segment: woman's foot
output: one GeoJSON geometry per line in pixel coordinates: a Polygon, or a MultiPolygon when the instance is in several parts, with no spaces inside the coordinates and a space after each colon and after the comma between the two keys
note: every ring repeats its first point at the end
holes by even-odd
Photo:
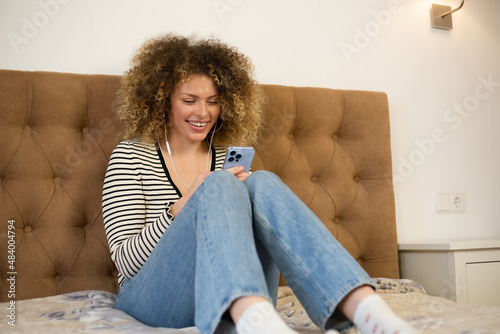
{"type": "Polygon", "coordinates": [[[236,322],[236,329],[238,334],[274,334],[278,333],[283,334],[298,334],[297,332],[288,327],[284,321],[272,305],[268,300],[265,300],[254,303],[247,307],[236,322]]]}
{"type": "Polygon", "coordinates": [[[395,314],[380,296],[376,294],[372,287],[366,286],[361,286],[353,291],[344,298],[338,306],[345,316],[354,323],[362,334],[413,334],[418,332],[406,322],[395,314]]]}
{"type": "Polygon", "coordinates": [[[396,315],[379,295],[374,294],[363,299],[356,309],[353,321],[354,323],[362,334],[415,334],[418,332],[405,321],[396,315]]]}

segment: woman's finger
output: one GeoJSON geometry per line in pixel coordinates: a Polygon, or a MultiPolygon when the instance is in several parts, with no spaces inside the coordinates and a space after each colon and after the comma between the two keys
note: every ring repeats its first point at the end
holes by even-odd
{"type": "Polygon", "coordinates": [[[245,167],[239,166],[235,166],[237,167],[233,167],[226,170],[234,174],[235,175],[237,175],[243,172],[244,168],[245,167]]]}

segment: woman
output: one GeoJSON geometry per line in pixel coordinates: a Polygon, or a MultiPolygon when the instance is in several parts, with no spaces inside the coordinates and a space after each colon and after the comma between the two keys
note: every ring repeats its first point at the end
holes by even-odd
{"type": "Polygon", "coordinates": [[[295,333],[281,319],[274,309],[280,271],[304,306],[312,320],[322,329],[343,329],[356,324],[362,333],[412,333],[412,329],[394,314],[374,291],[374,284],[353,258],[338,243],[314,214],[273,174],[263,171],[245,173],[240,166],[221,172],[225,152],[223,146],[249,144],[256,140],[261,122],[261,106],[264,99],[258,85],[251,77],[252,67],[249,59],[234,49],[216,40],[200,40],[173,35],[166,35],[146,42],[132,60],[132,66],[125,74],[121,90],[118,115],[124,125],[125,139],[113,152],[106,175],[103,192],[103,211],[105,227],[112,257],[120,273],[119,282],[121,288],[116,301],[116,308],[124,311],[148,325],[175,328],[197,326],[201,333],[295,333]]]}

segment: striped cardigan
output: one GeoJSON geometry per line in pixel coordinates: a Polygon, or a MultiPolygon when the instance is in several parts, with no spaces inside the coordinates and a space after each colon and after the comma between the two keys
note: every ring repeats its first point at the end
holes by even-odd
{"type": "MultiPolygon", "coordinates": [[[[171,179],[158,144],[146,143],[139,140],[128,140],[120,143],[114,150],[110,158],[103,186],[103,211],[104,225],[110,249],[111,257],[119,271],[118,282],[120,286],[126,278],[131,278],[137,274],[146,261],[155,246],[174,218],[169,212],[170,208],[182,195],[171,179]]],[[[226,151],[221,147],[215,147],[212,151],[212,162],[210,170],[221,170],[226,151]]]]}

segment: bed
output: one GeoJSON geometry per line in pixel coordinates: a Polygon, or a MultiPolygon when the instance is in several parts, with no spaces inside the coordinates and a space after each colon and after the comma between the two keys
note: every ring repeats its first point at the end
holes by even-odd
{"type": "MultiPolygon", "coordinates": [[[[111,260],[102,222],[101,199],[102,183],[110,153],[119,141],[120,125],[113,119],[120,76],[0,70],[0,181],[1,185],[0,204],[0,306],[5,314],[0,322],[0,333],[93,333],[198,333],[194,327],[179,330],[147,327],[124,313],[113,309],[113,304],[118,290],[116,269],[111,260]]],[[[321,88],[262,85],[269,100],[265,109],[265,127],[257,145],[253,170],[265,169],[276,173],[316,214],[328,229],[375,280],[379,293],[398,314],[424,333],[500,333],[500,308],[457,303],[427,294],[418,282],[401,279],[399,273],[395,209],[392,175],[388,101],[385,93],[321,88]]],[[[302,333],[320,333],[285,282],[281,279],[277,309],[287,323],[302,333]]],[[[357,333],[353,327],[348,333],[357,333]]]]}

